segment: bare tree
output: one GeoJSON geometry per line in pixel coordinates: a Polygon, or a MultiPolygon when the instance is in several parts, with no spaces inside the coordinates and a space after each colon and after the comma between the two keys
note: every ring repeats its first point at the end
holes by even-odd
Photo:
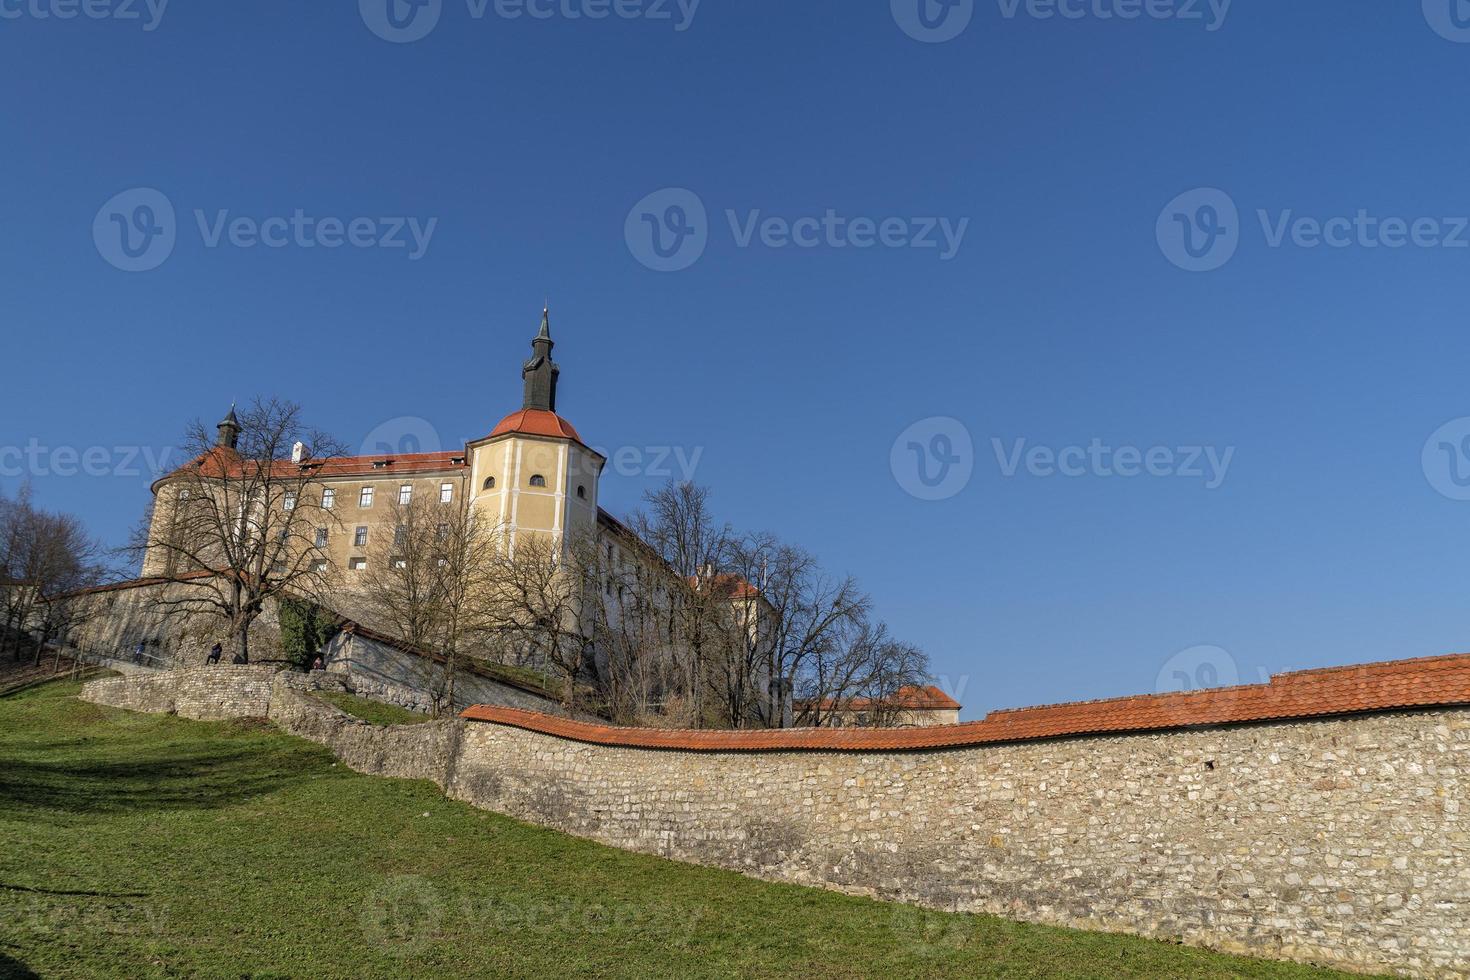
{"type": "Polygon", "coordinates": [[[562,541],[548,534],[524,533],[516,536],[513,548],[495,548],[491,582],[490,617],[493,629],[527,654],[532,662],[553,669],[563,681],[563,705],[571,710],[576,704],[578,682],[591,670],[593,649],[588,599],[598,584],[598,564],[594,539],[569,535],[562,541]]]}
{"type": "Polygon", "coordinates": [[[371,549],[360,592],[374,625],[421,649],[439,649],[445,658],[440,684],[434,694],[436,711],[454,709],[457,671],[467,648],[494,631],[495,618],[493,578],[499,564],[495,554],[503,547],[504,536],[465,504],[418,498],[407,504],[393,504],[390,524],[394,533],[391,539],[378,539],[371,549]]]}
{"type": "MultiPolygon", "coordinates": [[[[608,548],[597,549],[586,615],[592,626],[596,656],[592,662],[605,702],[605,712],[615,720],[636,725],[688,725],[692,720],[688,692],[692,686],[687,668],[678,655],[675,604],[689,589],[656,555],[637,555],[633,561],[619,561],[608,548]]],[[[647,548],[630,534],[622,544],[634,550],[647,548]]]]}
{"type": "Polygon", "coordinates": [[[13,500],[0,497],[0,591],[5,603],[6,631],[2,641],[11,643],[14,659],[22,654],[22,637],[35,627],[39,634],[34,655],[38,664],[44,644],[79,623],[88,610],[85,604],[74,601],[74,592],[99,584],[108,574],[103,546],[88,534],[80,520],[70,515],[48,512],[34,506],[28,486],[13,500]]]}
{"type": "Polygon", "coordinates": [[[739,660],[727,680],[730,706],[752,711],[767,728],[785,725],[784,700],[792,693],[810,694],[814,688],[830,686],[812,679],[832,675],[832,663],[842,660],[852,635],[860,629],[871,608],[871,600],[851,576],[835,577],[825,572],[811,553],[764,533],[747,536],[732,548],[731,566],[740,578],[755,585],[761,602],[747,614],[757,617],[754,623],[747,619],[735,624],[732,646],[739,660]]]}
{"type": "Polygon", "coordinates": [[[646,510],[634,514],[630,523],[637,536],[651,547],[686,587],[671,604],[674,629],[688,652],[687,689],[691,720],[696,727],[704,725],[707,703],[705,682],[710,656],[727,642],[719,624],[726,600],[715,590],[698,588],[700,581],[711,579],[728,558],[735,535],[729,524],[716,521],[709,503],[709,489],[689,482],[672,482],[664,487],[647,493],[644,498],[646,510]]]}
{"type": "Polygon", "coordinates": [[[327,434],[305,427],[298,404],[274,399],[259,400],[237,417],[234,408],[213,435],[199,422],[189,428],[182,444],[190,462],[161,480],[150,522],[134,539],[134,550],[143,556],[144,572],[177,587],[161,591],[155,602],[162,613],[212,621],[231,638],[238,657],[248,662],[250,630],[269,602],[289,596],[320,602],[332,586],[334,573],[323,549],[324,536],[340,525],[334,510],[323,504],[324,475],[330,473],[333,459],[345,455],[343,447],[327,434]]]}
{"type": "Polygon", "coordinates": [[[845,713],[861,713],[866,716],[865,723],[875,727],[891,727],[899,721],[906,706],[897,697],[904,688],[923,683],[928,679],[928,658],[914,645],[898,641],[891,636],[886,624],[861,619],[836,632],[821,654],[810,658],[806,665],[796,719],[798,725],[823,727],[845,713]]]}

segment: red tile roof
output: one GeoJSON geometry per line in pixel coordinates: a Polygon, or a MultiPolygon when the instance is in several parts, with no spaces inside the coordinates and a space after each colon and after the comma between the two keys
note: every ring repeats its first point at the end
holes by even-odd
{"type": "MultiPolygon", "coordinates": [[[[886,709],[930,710],[959,710],[962,706],[935,685],[909,685],[901,687],[891,698],[873,700],[864,696],[844,699],[822,699],[821,710],[842,710],[859,711],[871,709],[875,706],[886,709]]],[[[806,706],[812,702],[800,702],[806,706]]]]}
{"type": "Polygon", "coordinates": [[[573,426],[554,412],[536,409],[522,409],[511,413],[501,420],[486,438],[491,439],[512,433],[569,439],[581,444],[582,440],[573,426]]]}
{"type": "MultiPolygon", "coordinates": [[[[719,573],[708,579],[713,593],[727,599],[753,598],[761,595],[760,589],[738,574],[734,573],[719,573]]],[[[704,580],[696,576],[688,579],[689,585],[697,590],[704,580]]]]}
{"type": "MultiPolygon", "coordinates": [[[[272,465],[272,477],[285,480],[308,471],[312,478],[341,478],[357,476],[390,478],[396,474],[405,475],[446,472],[467,468],[465,450],[454,450],[432,453],[338,457],[300,464],[287,460],[277,460],[272,465]]],[[[245,471],[246,461],[235,451],[221,447],[214,448],[168,475],[172,476],[195,469],[203,478],[240,478],[245,471]]]]}
{"type": "Polygon", "coordinates": [[[1273,675],[1270,683],[1192,692],[1139,696],[991,712],[982,722],[906,729],[796,729],[728,732],[617,728],[578,722],[517,709],[477,706],[467,709],[461,716],[593,744],[681,751],[736,752],[802,750],[833,751],[903,751],[951,748],[1062,737],[1147,732],[1191,727],[1274,721],[1278,722],[1396,710],[1470,706],[1470,653],[1273,675]]]}

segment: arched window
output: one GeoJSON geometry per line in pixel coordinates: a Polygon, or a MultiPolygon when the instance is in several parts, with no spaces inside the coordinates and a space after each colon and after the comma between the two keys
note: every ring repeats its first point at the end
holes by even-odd
{"type": "Polygon", "coordinates": [[[529,483],[530,487],[537,487],[544,488],[546,485],[546,480],[544,476],[539,474],[531,476],[529,483]]]}
{"type": "Polygon", "coordinates": [[[586,499],[586,489],[584,485],[579,485],[577,489],[577,495],[579,499],[586,499]]]}
{"type": "Polygon", "coordinates": [[[495,478],[491,476],[485,479],[483,483],[483,489],[486,490],[494,489],[495,485],[495,478]]]}

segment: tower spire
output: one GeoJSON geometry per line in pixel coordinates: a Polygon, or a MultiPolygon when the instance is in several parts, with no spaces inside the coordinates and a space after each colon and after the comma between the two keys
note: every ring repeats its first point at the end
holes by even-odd
{"type": "Polygon", "coordinates": [[[235,405],[233,402],[226,417],[217,424],[217,446],[233,450],[237,448],[239,435],[242,429],[236,415],[235,405]]]}
{"type": "Polygon", "coordinates": [[[552,359],[552,350],[555,344],[551,337],[549,323],[549,301],[544,308],[540,328],[532,342],[533,356],[523,364],[522,375],[524,383],[524,395],[523,408],[556,412],[556,391],[559,368],[552,359]]]}

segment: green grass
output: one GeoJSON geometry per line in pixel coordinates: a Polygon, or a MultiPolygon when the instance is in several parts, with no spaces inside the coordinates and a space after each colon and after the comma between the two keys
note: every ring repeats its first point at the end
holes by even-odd
{"type": "Polygon", "coordinates": [[[1298,977],[1330,975],[1299,966],[1236,958],[1140,939],[1011,923],[987,917],[931,913],[626,853],[529,826],[446,799],[430,783],[374,778],[352,773],[321,748],[259,724],[195,722],[97,707],[75,700],[76,684],[57,681],[0,700],[0,977],[471,977],[959,977],[1298,977]]]}
{"type": "Polygon", "coordinates": [[[417,724],[432,720],[429,715],[408,710],[399,706],[387,704],[345,693],[330,691],[313,692],[316,697],[353,716],[377,725],[394,725],[417,724]]]}

